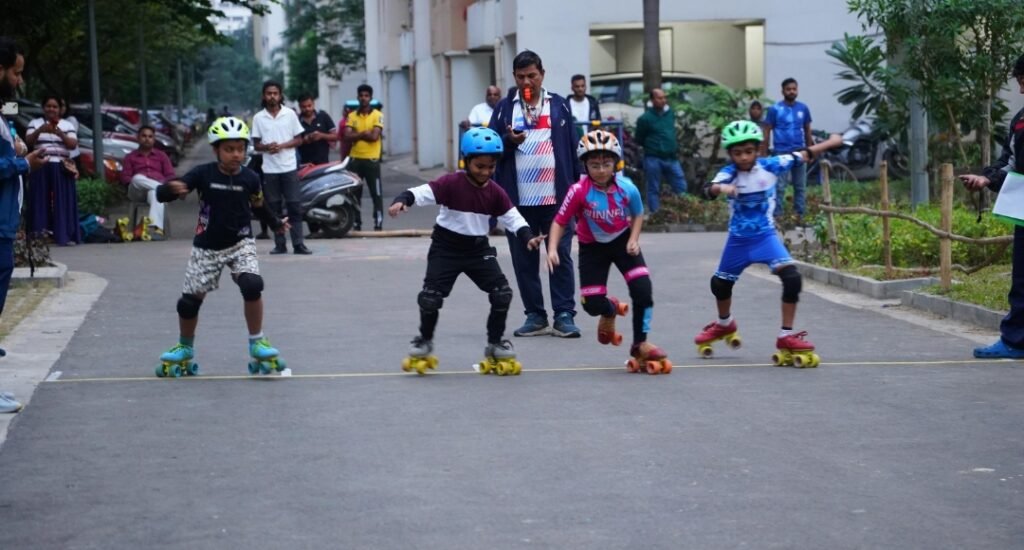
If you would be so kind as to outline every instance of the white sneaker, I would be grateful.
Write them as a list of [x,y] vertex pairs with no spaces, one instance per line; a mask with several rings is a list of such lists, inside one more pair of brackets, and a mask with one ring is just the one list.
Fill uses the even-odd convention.
[[23,408],[22,404],[12,398],[8,398],[9,394],[5,393],[4,395],[0,395],[0,413],[17,413]]

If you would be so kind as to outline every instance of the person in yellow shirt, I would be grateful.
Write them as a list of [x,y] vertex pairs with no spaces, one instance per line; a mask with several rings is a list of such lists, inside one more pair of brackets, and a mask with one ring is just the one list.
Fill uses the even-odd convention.
[[[381,138],[383,127],[382,112],[371,107],[370,103],[373,96],[373,90],[371,86],[364,84],[358,87],[357,94],[359,109],[348,114],[344,139],[351,144],[349,169],[361,177],[367,183],[373,202],[374,231],[382,231],[383,215],[382,192],[380,177],[380,163],[382,152]],[[358,213],[354,227],[355,231],[361,229],[361,213]],[[356,196],[361,205],[362,196],[361,186]]]

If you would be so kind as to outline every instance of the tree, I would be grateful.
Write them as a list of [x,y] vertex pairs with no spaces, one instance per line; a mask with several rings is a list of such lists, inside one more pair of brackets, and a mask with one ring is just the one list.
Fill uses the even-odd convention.
[[202,70],[202,78],[206,85],[208,103],[219,111],[221,105],[227,105],[231,110],[236,111],[259,102],[264,74],[252,50],[252,25],[229,37],[231,41],[228,45],[218,44],[210,46],[202,51],[197,61]]
[[[310,55],[309,51],[301,51],[295,54],[307,63],[310,58],[325,75],[336,80],[342,80],[346,73],[363,68],[365,64],[365,26],[363,0],[338,0],[324,3],[317,0],[295,0],[287,5],[289,24],[283,35],[289,46],[289,56],[293,55],[291,50],[297,48],[311,50],[317,55]],[[310,91],[315,93],[318,87],[314,85]],[[290,63],[290,70],[296,69]]]
[[644,40],[643,59],[642,63],[644,87],[645,93],[661,87],[661,75],[662,71],[660,45],[660,13],[659,0],[643,0],[643,24]]

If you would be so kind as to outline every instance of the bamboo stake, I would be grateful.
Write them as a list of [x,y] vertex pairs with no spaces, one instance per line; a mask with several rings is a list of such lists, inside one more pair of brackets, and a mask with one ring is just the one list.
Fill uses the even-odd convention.
[[[831,264],[833,269],[838,269],[839,265],[837,239],[833,213],[826,210],[827,214],[827,223]],[[830,172],[828,164],[823,162],[820,166],[822,181],[823,200],[825,206],[831,206]]]
[[951,287],[951,268],[952,264],[951,247],[952,242],[949,237],[952,227],[953,179],[953,167],[951,163],[946,163],[941,166],[941,229],[946,234],[940,237],[940,285],[942,289],[948,291]]
[[[885,275],[887,279],[892,279],[894,273],[893,270],[891,244],[890,221],[889,216],[882,216],[882,231],[883,261],[885,268]],[[887,161],[882,161],[881,166],[880,180],[881,194],[881,203],[880,210],[884,212],[888,212],[890,207],[889,200],[889,193],[887,167]]]

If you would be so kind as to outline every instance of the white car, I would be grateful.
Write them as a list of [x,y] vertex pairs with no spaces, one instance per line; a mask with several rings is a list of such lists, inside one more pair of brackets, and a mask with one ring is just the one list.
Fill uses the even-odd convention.
[[[602,118],[606,121],[622,121],[630,125],[635,125],[636,121],[643,112],[649,100],[643,89],[643,74],[638,72],[592,75],[590,82],[591,94],[599,101]],[[674,87],[690,84],[710,86],[721,85],[718,81],[706,76],[687,72],[662,72],[662,89],[670,93]]]

